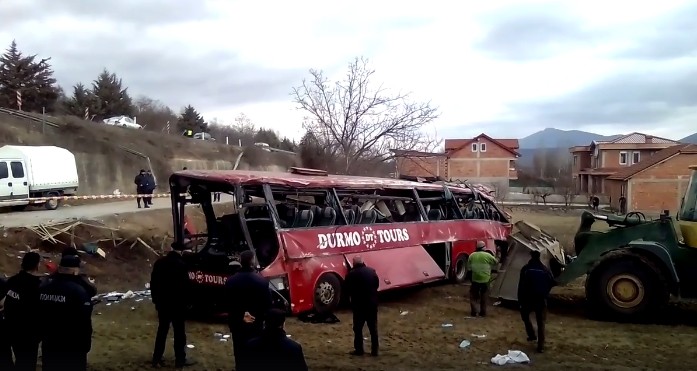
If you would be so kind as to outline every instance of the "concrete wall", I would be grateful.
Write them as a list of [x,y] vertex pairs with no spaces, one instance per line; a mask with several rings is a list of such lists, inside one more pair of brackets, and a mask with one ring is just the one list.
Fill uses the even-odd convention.
[[[134,180],[140,169],[146,169],[150,168],[147,160],[134,156],[130,158],[115,158],[111,156],[85,153],[75,153],[80,183],[78,194],[83,195],[112,195],[117,189],[123,194],[132,194],[136,192]],[[181,170],[184,166],[192,170],[229,170],[233,168],[235,161],[189,159],[185,158],[177,158],[165,160],[151,158],[151,165],[156,177],[159,188],[156,192],[168,193],[167,179],[173,171]],[[251,167],[244,161],[244,156],[237,169],[244,170],[286,171],[285,167],[273,165]]]

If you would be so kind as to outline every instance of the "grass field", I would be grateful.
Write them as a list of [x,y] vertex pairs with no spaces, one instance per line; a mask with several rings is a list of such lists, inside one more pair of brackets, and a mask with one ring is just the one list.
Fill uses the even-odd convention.
[[[393,292],[383,296],[379,320],[381,340],[381,357],[352,358],[347,353],[352,348],[351,313],[344,311],[336,313],[342,322],[335,324],[305,324],[294,318],[288,318],[287,331],[291,337],[302,344],[311,370],[442,370],[487,369],[501,367],[490,365],[490,359],[498,353],[506,353],[509,349],[524,350],[532,360],[530,367],[541,370],[666,370],[670,369],[697,370],[697,352],[693,346],[697,341],[696,314],[691,306],[672,307],[666,314],[662,325],[634,325],[590,321],[584,317],[582,287],[577,286],[555,289],[548,322],[548,352],[536,355],[533,345],[526,343],[522,323],[516,310],[493,306],[487,318],[468,319],[467,286],[445,284]],[[127,301],[109,306],[100,303],[95,309],[93,349],[89,356],[90,370],[136,370],[148,368],[156,326],[156,315],[148,299],[139,302]],[[192,322],[187,323],[188,343],[195,346],[187,352],[199,362],[191,370],[231,370],[234,366],[231,343],[219,341],[213,333],[227,331],[222,323]],[[100,286],[109,288],[128,287],[138,290],[147,279],[148,253],[135,248],[129,252],[110,252],[108,269],[105,262],[92,264]],[[569,244],[577,226],[579,212],[537,212],[514,210],[515,219],[526,219],[558,237],[562,243]],[[148,225],[141,235],[163,234],[156,222],[158,212],[152,212],[153,218],[130,223],[129,228]],[[170,338],[165,356],[171,365],[173,358]],[[466,339],[472,343],[468,349],[459,349],[459,343]],[[1,266],[6,267],[13,260],[7,260]],[[120,271],[122,276],[110,277]],[[474,335],[486,335],[483,339]],[[447,322],[453,326],[443,327]]]

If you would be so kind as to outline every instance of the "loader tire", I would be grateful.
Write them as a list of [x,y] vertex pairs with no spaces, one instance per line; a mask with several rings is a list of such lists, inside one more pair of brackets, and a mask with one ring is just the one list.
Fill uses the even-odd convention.
[[591,313],[599,318],[618,321],[641,322],[649,320],[668,302],[669,294],[665,280],[657,267],[647,259],[636,255],[628,254],[624,256],[614,257],[600,264],[590,273],[586,282],[586,297]]

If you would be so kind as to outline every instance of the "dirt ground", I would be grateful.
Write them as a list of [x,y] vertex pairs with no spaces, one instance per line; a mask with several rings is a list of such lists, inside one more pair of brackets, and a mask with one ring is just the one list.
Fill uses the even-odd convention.
[[[622,324],[592,321],[585,318],[582,285],[554,289],[548,321],[548,351],[543,354],[535,354],[533,345],[526,342],[523,327],[517,311],[493,305],[487,318],[468,319],[467,286],[441,284],[393,292],[383,295],[379,321],[381,344],[381,357],[350,357],[347,353],[352,347],[351,317],[347,310],[336,313],[341,322],[334,324],[305,324],[294,318],[288,318],[287,333],[302,345],[311,370],[453,370],[498,368],[490,364],[490,359],[511,349],[524,351],[531,357],[531,364],[526,366],[502,366],[517,368],[595,370],[663,370],[670,369],[697,370],[697,351],[692,345],[697,342],[697,316],[693,305],[672,306],[666,314],[662,324],[646,325]],[[131,370],[148,369],[156,325],[155,311],[148,299],[140,301],[131,299],[112,305],[99,304],[95,307],[93,347],[88,359],[92,370]],[[155,210],[132,221],[120,214],[119,220],[102,220],[105,225],[120,228],[115,233],[128,241],[115,248],[110,238],[102,243],[108,258],[87,257],[89,273],[95,276],[101,291],[116,289],[141,289],[147,280],[151,262],[156,256],[147,248],[138,244],[131,248],[131,239],[139,236],[148,244],[157,246],[171,234],[171,223],[167,210]],[[195,346],[187,353],[199,362],[191,370],[230,370],[233,366],[231,343],[219,341],[214,332],[227,332],[223,323],[192,322],[187,323],[188,343]],[[579,212],[544,212],[516,209],[512,212],[517,220],[523,218],[542,227],[568,245],[577,226]],[[26,232],[6,231],[7,235],[0,244],[7,252],[0,255],[0,269],[10,273],[16,271],[19,260],[14,256],[26,244],[37,244]],[[84,225],[81,234],[90,233],[97,239],[110,235],[112,231]],[[165,357],[171,365],[173,358],[170,339]],[[467,349],[459,349],[459,343],[466,339],[472,343]],[[44,241],[44,250],[52,247]]]

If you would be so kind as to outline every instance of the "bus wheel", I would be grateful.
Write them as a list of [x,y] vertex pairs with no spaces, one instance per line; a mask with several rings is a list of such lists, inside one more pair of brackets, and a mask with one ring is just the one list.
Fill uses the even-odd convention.
[[468,273],[467,266],[468,256],[464,254],[460,254],[457,258],[454,265],[454,274],[453,278],[454,282],[459,283],[465,283]]
[[325,273],[320,276],[315,286],[314,293],[314,304],[315,310],[319,313],[332,313],[338,306],[341,299],[341,282],[337,275],[332,273]]

